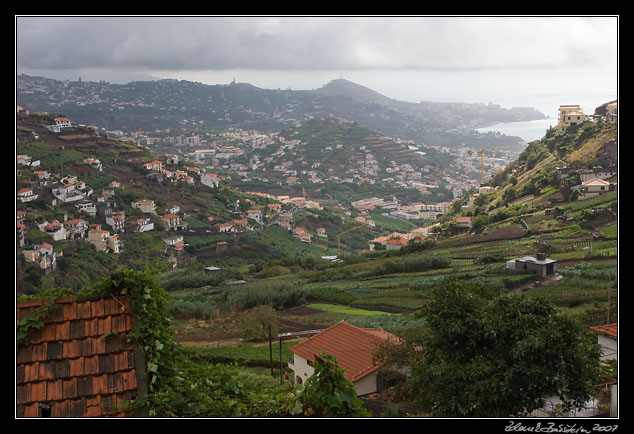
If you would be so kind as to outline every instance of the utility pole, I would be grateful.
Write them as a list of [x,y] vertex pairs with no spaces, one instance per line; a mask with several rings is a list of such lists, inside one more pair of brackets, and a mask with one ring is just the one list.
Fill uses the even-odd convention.
[[610,294],[611,296],[610,286],[611,288],[611,277],[612,273],[610,271],[608,274],[608,295],[607,314],[607,320],[606,325],[609,325],[610,323],[610,314],[611,304],[610,306],[611,299]]
[[271,374],[274,379],[275,377],[274,371],[273,367],[272,350],[272,342],[271,325],[269,324],[268,328],[269,340],[270,360]]

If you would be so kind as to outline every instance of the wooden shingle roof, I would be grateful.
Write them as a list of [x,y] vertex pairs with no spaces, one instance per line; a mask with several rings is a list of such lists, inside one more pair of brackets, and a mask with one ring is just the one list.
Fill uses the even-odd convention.
[[[132,330],[131,305],[127,298],[105,298],[97,300],[80,301],[74,297],[65,297],[56,300],[43,320],[45,326],[30,332],[25,341],[19,344],[16,355],[16,417],[86,417],[127,416],[122,401],[137,398],[138,388],[134,347],[125,335]],[[29,316],[46,304],[46,299],[17,303],[17,321]]]

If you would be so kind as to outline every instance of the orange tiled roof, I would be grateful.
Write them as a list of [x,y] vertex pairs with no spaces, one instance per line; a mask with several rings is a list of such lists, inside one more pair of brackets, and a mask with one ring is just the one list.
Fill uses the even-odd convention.
[[373,357],[380,346],[390,341],[395,343],[400,342],[399,337],[380,329],[359,328],[343,321],[341,321],[318,334],[311,337],[299,344],[288,349],[294,353],[310,361],[315,361],[315,356],[321,351],[336,358],[338,365],[345,371],[347,380],[355,382],[379,368],[380,364],[374,364]]
[[[116,300],[112,298],[80,302],[75,297],[66,297],[55,300],[56,306],[44,321],[45,326],[30,333],[25,342],[18,347],[16,358],[16,416],[21,417],[42,417],[40,405],[48,406],[51,417],[84,417],[127,416],[121,405],[122,401],[133,399],[137,394],[137,382],[133,344],[127,342],[125,334],[132,329],[130,312],[131,306],[127,297]],[[32,314],[45,301],[37,300],[17,304],[17,321]],[[123,312],[119,303],[126,307]],[[115,333],[105,338],[106,333]]]
[[589,329],[597,333],[606,335],[612,337],[616,339],[618,336],[618,323],[610,323],[612,324],[608,324],[599,326],[589,327]]

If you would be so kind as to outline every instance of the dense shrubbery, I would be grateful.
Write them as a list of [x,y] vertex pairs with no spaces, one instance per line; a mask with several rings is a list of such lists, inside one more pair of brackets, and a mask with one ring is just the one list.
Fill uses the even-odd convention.
[[271,306],[275,309],[282,309],[297,306],[305,302],[307,291],[299,286],[281,283],[267,286],[261,285],[256,286],[248,285],[238,286],[226,289],[221,296],[225,310],[238,309],[248,309],[263,305],[267,305]]
[[169,312],[174,319],[211,319],[217,311],[215,295],[207,294],[199,291],[194,293],[182,294],[171,294],[172,303],[168,307]]
[[451,261],[449,258],[436,256],[419,256],[400,260],[392,260],[385,262],[382,266],[378,268],[375,274],[379,275],[399,273],[405,273],[420,272],[435,269],[449,268]]
[[391,258],[372,268],[355,271],[348,269],[334,269],[323,272],[317,273],[308,280],[314,282],[322,282],[340,280],[354,280],[384,275],[399,273],[408,273],[428,271],[427,270],[449,268],[451,261],[449,258],[438,256],[417,256],[406,258]]
[[424,318],[409,315],[405,316],[399,315],[365,315],[347,319],[346,321],[358,327],[367,328],[379,328],[397,335],[402,335],[411,330],[421,327],[425,322]]
[[212,286],[221,284],[227,277],[226,272],[219,272],[212,274],[208,274],[201,272],[190,272],[187,270],[179,270],[165,273],[161,276],[161,286],[168,291],[171,291],[190,288],[198,288],[210,285]]

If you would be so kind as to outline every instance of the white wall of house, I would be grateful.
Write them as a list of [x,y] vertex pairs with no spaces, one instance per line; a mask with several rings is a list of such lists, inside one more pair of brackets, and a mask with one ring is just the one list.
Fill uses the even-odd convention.
[[295,383],[303,385],[308,378],[314,373],[314,368],[308,364],[308,361],[304,358],[294,353],[294,358],[293,363],[289,363],[289,368],[294,371],[294,375]]
[[598,343],[602,349],[602,353],[601,360],[612,360],[617,359],[617,340],[611,337],[606,336],[602,335],[598,335]]
[[[306,359],[296,354],[294,354],[293,362],[288,364],[289,368],[294,371],[294,380],[296,384],[305,384],[306,380],[312,376],[314,372],[314,368],[310,365]],[[373,393],[377,392],[377,376],[376,371],[352,383],[354,384],[357,396]]]

